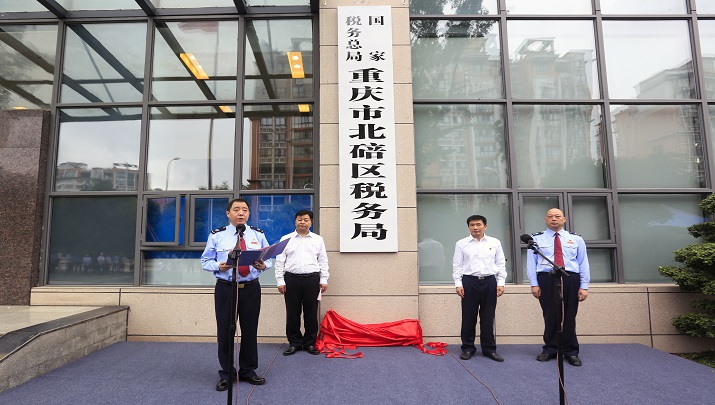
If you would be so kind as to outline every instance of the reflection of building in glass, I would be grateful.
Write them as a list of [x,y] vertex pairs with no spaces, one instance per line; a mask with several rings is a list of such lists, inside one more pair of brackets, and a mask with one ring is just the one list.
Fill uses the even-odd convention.
[[425,165],[421,182],[423,188],[469,188],[473,187],[488,188],[506,187],[504,172],[504,148],[501,109],[491,105],[471,105],[469,106],[447,106],[448,110],[440,109],[436,114],[440,119],[436,122],[432,132],[442,135],[434,141],[438,143],[437,151],[431,164]]
[[64,162],[57,166],[55,191],[77,191],[100,190],[136,190],[136,183],[138,172],[138,166],[133,164],[125,163],[113,163],[113,168],[102,168],[96,167],[89,169],[86,163],[70,162]]
[[260,118],[251,118],[251,131],[252,143],[250,174],[248,179],[249,189],[294,189],[313,188],[313,116],[299,116],[279,117],[269,116]]
[[594,59],[592,50],[572,50],[560,56],[555,51],[553,38],[530,38],[524,40],[518,47],[515,53],[515,57],[510,66],[512,85],[511,87],[515,97],[529,99],[537,98],[542,99],[590,99],[593,82],[592,72]]

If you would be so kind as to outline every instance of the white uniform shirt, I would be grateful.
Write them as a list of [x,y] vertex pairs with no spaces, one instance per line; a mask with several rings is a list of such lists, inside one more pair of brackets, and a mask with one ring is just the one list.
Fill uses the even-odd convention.
[[470,235],[456,242],[453,260],[453,278],[455,282],[455,287],[462,287],[462,275],[481,276],[485,276],[496,275],[497,286],[504,286],[506,277],[505,261],[506,261],[500,241],[495,238],[484,235],[480,241]]
[[329,276],[329,272],[328,259],[324,242],[322,237],[310,231],[306,236],[301,236],[295,231],[282,237],[281,241],[290,238],[290,240],[282,253],[275,257],[275,275],[278,286],[285,286],[284,276],[285,272],[297,274],[306,274],[320,272],[320,284],[327,284]]

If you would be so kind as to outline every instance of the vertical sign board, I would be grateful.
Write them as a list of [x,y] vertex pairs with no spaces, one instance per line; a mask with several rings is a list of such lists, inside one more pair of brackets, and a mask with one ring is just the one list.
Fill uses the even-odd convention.
[[387,6],[351,7],[338,7],[338,44],[339,136],[340,232],[340,252],[398,252],[396,156],[391,8]]

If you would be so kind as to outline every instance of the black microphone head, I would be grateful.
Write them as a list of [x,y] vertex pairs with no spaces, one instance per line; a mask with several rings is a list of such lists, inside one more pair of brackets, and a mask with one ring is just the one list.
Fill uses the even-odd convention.
[[529,244],[534,242],[534,240],[532,236],[528,234],[522,234],[520,237],[521,241],[526,244]]
[[236,227],[237,232],[242,233],[246,230],[246,225],[244,224],[237,224]]

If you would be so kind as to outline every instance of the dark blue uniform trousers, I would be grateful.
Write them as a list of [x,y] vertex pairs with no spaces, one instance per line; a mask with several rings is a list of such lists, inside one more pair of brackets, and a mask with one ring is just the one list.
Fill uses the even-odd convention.
[[[256,375],[255,371],[258,366],[257,332],[261,301],[261,289],[260,284],[257,280],[249,284],[244,284],[242,288],[238,288],[238,307],[237,311],[241,335],[240,341],[239,366],[238,375],[249,378]],[[229,358],[230,340],[231,335],[230,328],[230,319],[232,312],[235,318],[236,312],[232,311],[231,304],[232,287],[230,283],[218,281],[215,287],[215,312],[217,325],[218,357],[221,368],[219,372],[220,378],[228,380],[230,374],[236,376],[236,370]]]

